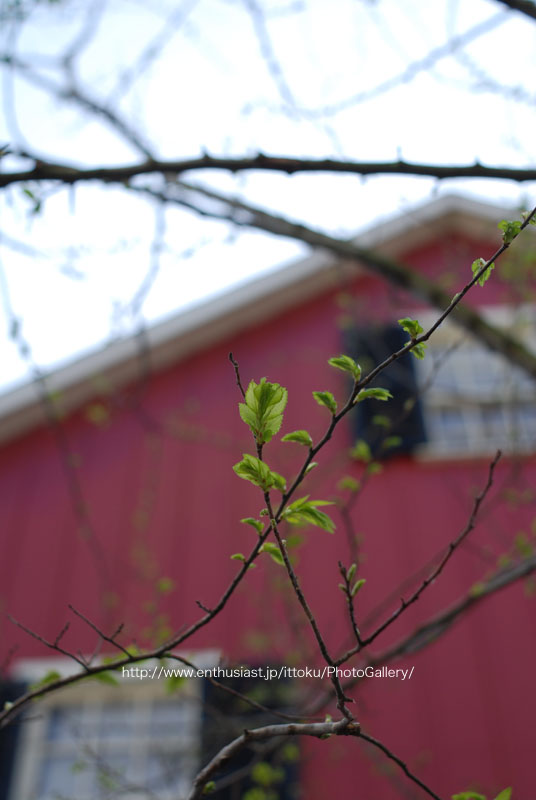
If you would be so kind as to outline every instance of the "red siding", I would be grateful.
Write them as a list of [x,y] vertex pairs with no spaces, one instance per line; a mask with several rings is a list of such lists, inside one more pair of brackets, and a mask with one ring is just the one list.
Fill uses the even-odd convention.
[[[343,313],[335,291],[153,376],[140,397],[136,388],[118,398],[104,398],[111,419],[100,427],[88,421],[85,408],[63,422],[91,525],[91,533],[81,531],[53,432],[40,429],[6,446],[0,456],[0,522],[5,538],[0,572],[2,608],[31,629],[52,639],[71,618],[64,646],[92,651],[96,639],[92,631],[68,612],[68,602],[107,630],[124,621],[130,638],[141,638],[152,617],[146,603],[154,598],[155,579],[164,575],[176,581],[175,591],[160,603],[174,631],[198,618],[196,599],[211,607],[238,569],[230,554],[249,550],[255,535],[239,518],[257,514],[262,505],[258,490],[237,478],[231,468],[252,445],[237,412],[238,393],[227,355],[231,349],[239,363],[244,382],[264,376],[290,389],[283,432],[305,427],[317,438],[326,427],[327,413],[312,400],[312,389],[331,389],[341,396],[345,383],[325,362],[341,350],[338,321]],[[536,659],[534,602],[519,585],[484,603],[425,651],[393,665],[416,668],[411,681],[368,680],[353,691],[363,728],[397,752],[420,777],[445,796],[477,783],[489,793],[513,784],[516,798],[528,798],[533,790],[533,666]],[[368,580],[358,605],[363,616],[443,548],[466,523],[474,490],[486,483],[487,461],[428,463],[398,457],[371,481],[354,511],[356,530],[363,535],[363,574]],[[372,648],[377,654],[433,614],[461,597],[510,545],[514,533],[526,527],[534,515],[534,501],[514,509],[504,501],[505,489],[534,487],[536,468],[533,458],[517,463],[504,461],[469,544],[462,547],[437,583]],[[310,637],[294,600],[275,588],[281,572],[272,562],[259,560],[224,612],[189,642],[191,647],[220,646],[229,657],[287,662],[289,649],[299,648],[295,630],[283,624],[289,616],[297,622],[312,653]],[[382,757],[358,741],[305,742],[303,797],[315,800],[352,791],[352,796],[391,798],[405,796],[395,788],[406,779]],[[336,561],[349,559],[342,525],[332,537],[317,529],[306,530],[298,564],[301,580],[330,647],[337,652],[349,638]],[[369,277],[349,288],[355,296],[354,311],[364,319],[394,315],[415,307],[415,301]],[[350,441],[349,426],[341,425],[306,488],[318,497],[332,497],[341,474],[351,469],[345,454]],[[474,257],[488,254],[489,246],[442,242],[407,255],[406,259],[428,273],[440,275],[462,257],[465,273]],[[18,656],[46,656],[45,648],[2,618],[3,654],[16,644]],[[267,446],[268,463],[288,476],[298,467],[301,453],[297,444]],[[497,302],[505,297],[500,287],[480,291],[478,302]],[[259,628],[266,639],[260,651],[253,642]],[[312,665],[312,658],[302,653],[297,662]]]

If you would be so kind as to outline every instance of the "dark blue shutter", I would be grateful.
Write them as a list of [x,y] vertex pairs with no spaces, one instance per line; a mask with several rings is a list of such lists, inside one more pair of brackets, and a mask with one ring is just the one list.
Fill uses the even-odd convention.
[[[20,715],[4,728],[0,730],[0,800],[7,800],[9,796],[10,786],[17,745],[22,724],[24,724]],[[3,708],[6,702],[12,702],[25,691],[25,685],[19,682],[9,681],[0,682],[0,708]]]
[[[283,779],[270,787],[279,800],[298,800],[298,762],[287,757],[289,743],[299,746],[298,738],[286,737],[282,739],[252,744],[251,748],[245,747],[228,763],[223,765],[222,769],[214,778],[217,784],[219,780],[226,785],[209,796],[217,800],[240,800],[248,790],[258,785],[251,780],[251,768],[260,761],[267,763],[282,773]],[[256,710],[240,699],[206,681],[204,687],[203,730],[202,737],[202,762],[203,766],[233,739],[242,734],[245,729],[259,727],[281,721],[268,713]],[[248,696],[270,709],[288,710],[291,685],[289,680],[268,681],[261,679],[239,678],[222,678],[221,682],[232,689]],[[267,750],[263,753],[263,744],[267,744]]]
[[[387,458],[394,454],[411,453],[416,446],[426,441],[426,436],[415,366],[415,356],[409,353],[385,368],[370,385],[387,389],[392,393],[393,399],[386,402],[371,399],[358,404],[352,414],[354,439],[363,439],[368,443],[375,458]],[[408,334],[398,325],[391,324],[380,326],[369,326],[365,329],[354,329],[348,332],[346,342],[346,352],[357,360],[363,368],[363,376],[393,353],[401,349],[408,340]],[[393,436],[400,437],[400,443],[393,446],[385,447],[386,439]],[[375,423],[375,416],[387,418],[388,427]]]

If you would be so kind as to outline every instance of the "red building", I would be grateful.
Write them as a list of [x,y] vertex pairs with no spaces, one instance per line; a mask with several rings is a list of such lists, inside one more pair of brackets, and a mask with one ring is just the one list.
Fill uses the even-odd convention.
[[[231,555],[250,552],[257,533],[240,519],[257,516],[264,503],[259,489],[238,478],[231,467],[255,447],[237,409],[240,397],[228,353],[235,354],[244,383],[264,377],[289,389],[282,434],[306,428],[317,442],[327,427],[330,413],[313,401],[312,390],[329,390],[341,401],[349,389],[344,375],[326,362],[343,351],[373,365],[404,340],[397,319],[416,316],[425,327],[438,313],[361,266],[319,252],[166,321],[137,338],[126,339],[0,398],[0,515],[4,541],[0,581],[2,656],[9,681],[32,682],[53,669],[70,675],[78,666],[27,631],[73,654],[114,654],[88,621],[110,636],[122,625],[118,641],[150,648],[196,621],[216,603],[241,566]],[[497,577],[530,565],[535,534],[536,420],[534,388],[526,374],[449,322],[437,331],[422,362],[410,356],[378,382],[393,387],[395,399],[368,413],[352,412],[340,424],[300,493],[337,502],[330,512],[337,526],[334,536],[312,526],[301,531],[294,564],[330,651],[338,655],[353,643],[338,564],[358,560],[358,575],[367,579],[356,603],[359,626],[370,633],[418,587],[470,519],[475,493],[485,486],[491,457],[499,446],[505,452],[472,531],[437,579],[369,649],[344,665],[348,670],[374,663],[400,672],[361,680],[348,690],[363,730],[384,744],[442,798],[473,787],[490,797],[512,785],[514,800],[533,797],[535,619],[530,576],[484,596]],[[190,681],[168,696],[164,679],[122,674],[119,688],[87,681],[31,707],[28,717],[6,728],[1,781],[7,800],[62,797],[176,797],[185,794],[191,775],[219,740],[206,733],[204,706],[231,717],[228,698],[201,681]],[[283,569],[262,553],[219,615],[180,648],[198,665],[233,664],[286,667],[287,680],[264,681],[259,685],[311,700],[331,684],[318,678],[293,679],[293,671],[324,665]],[[299,749],[254,754],[256,795],[229,787],[232,762],[215,797],[293,797],[417,798],[427,796],[394,762],[362,740],[298,741]],[[359,243],[409,265],[454,294],[468,281],[475,258],[490,256],[499,244],[500,210],[460,198],[444,197],[360,237]],[[516,336],[535,342],[529,252],[520,240],[483,288],[475,287],[465,301],[498,326],[513,326]],[[300,468],[305,449],[277,437],[264,450],[269,465],[289,479]],[[346,475],[364,483],[356,499],[340,482]],[[375,468],[370,468],[365,444],[349,455],[357,439],[368,443]],[[262,777],[263,764],[274,756],[276,767]]]

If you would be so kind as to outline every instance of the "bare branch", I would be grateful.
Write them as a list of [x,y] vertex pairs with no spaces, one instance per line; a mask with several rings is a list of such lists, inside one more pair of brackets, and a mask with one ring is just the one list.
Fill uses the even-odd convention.
[[[466,305],[460,305],[459,300],[473,284],[474,280],[467,284],[454,301],[449,294],[427,277],[408,267],[371,251],[362,249],[351,241],[337,239],[301,224],[295,223],[243,202],[201,187],[181,183],[168,186],[165,191],[157,192],[144,188],[132,187],[132,190],[148,194],[195,211],[203,216],[230,221],[237,225],[254,228],[305,242],[312,247],[326,250],[364,265],[390,282],[425,300],[436,308],[448,309],[448,315],[456,307],[455,321],[489,348],[501,353],[532,376],[536,378],[536,356],[518,340],[484,320],[481,315]],[[496,260],[510,246],[503,244],[486,263]],[[195,192],[203,198],[216,201],[216,206],[207,204],[195,197]],[[533,216],[533,211],[523,224],[524,228]],[[436,326],[445,318],[443,314]]]
[[519,12],[536,20],[536,4],[530,0],[497,0],[497,2],[500,2],[512,10],[514,10]]
[[389,759],[393,761],[401,768],[408,778],[426,792],[431,797],[435,800],[441,800],[441,798],[411,772],[405,763],[399,758],[381,742],[366,734],[360,733],[361,738],[368,742],[375,747],[381,750]]
[[204,786],[215,773],[230,759],[251,742],[264,740],[280,736],[309,736],[321,738],[333,735],[353,736],[357,737],[361,734],[359,724],[344,718],[336,722],[272,725],[252,730],[244,730],[243,734],[231,742],[221,750],[197,776],[187,800],[198,800],[202,797]]
[[[58,180],[66,184],[96,180],[106,182],[123,183],[137,176],[158,173],[170,176],[177,176],[189,171],[214,170],[226,171],[234,174],[252,170],[284,173],[290,175],[300,173],[335,173],[365,175],[406,175],[423,176],[437,179],[478,178],[511,180],[519,183],[536,180],[536,168],[515,168],[483,165],[479,163],[460,165],[450,165],[415,163],[399,160],[391,162],[377,162],[325,159],[308,159],[259,153],[252,156],[221,157],[204,154],[195,158],[172,160],[152,160],[108,167],[79,168],[71,164],[47,161],[32,153],[19,151],[14,154],[36,162],[32,169],[0,173],[0,187],[20,182]],[[91,101],[93,113],[102,114],[102,108]],[[55,87],[56,93],[61,91],[59,87]]]

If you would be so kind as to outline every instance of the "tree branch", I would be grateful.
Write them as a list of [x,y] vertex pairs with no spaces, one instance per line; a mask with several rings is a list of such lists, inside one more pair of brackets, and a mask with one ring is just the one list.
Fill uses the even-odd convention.
[[530,0],[496,0],[502,3],[512,10],[514,10],[519,12],[536,20],[536,4]]
[[[259,153],[253,156],[219,157],[206,154],[195,158],[172,160],[151,160],[118,166],[82,168],[70,164],[47,161],[32,153],[17,150],[14,154],[34,161],[34,167],[30,169],[0,173],[0,187],[20,182],[33,181],[58,180],[66,184],[96,180],[123,183],[137,176],[158,173],[170,176],[177,176],[189,171],[222,170],[235,174],[245,171],[257,171],[280,172],[290,175],[298,173],[336,173],[364,175],[406,175],[423,176],[438,179],[478,178],[512,180],[517,182],[536,181],[536,169],[531,167],[523,168],[513,168],[497,166],[486,166],[479,163],[460,165],[450,165],[415,163],[399,160],[391,162],[363,162],[348,160],[320,159],[307,159]],[[103,115],[108,111],[105,107],[95,106],[95,101],[84,97],[84,103],[87,109],[98,115]],[[114,119],[113,125],[132,141],[132,130],[125,131],[123,121],[120,128]],[[137,139],[134,144],[141,147]]]
[[290,724],[272,725],[252,730],[244,730],[244,733],[225,746],[199,773],[194,782],[192,790],[188,796],[187,800],[198,800],[202,797],[204,786],[215,773],[230,759],[251,742],[264,740],[280,736],[309,736],[321,738],[333,735],[360,736],[360,725],[344,718],[336,722],[329,722],[298,724]]
[[[131,187],[132,189],[190,209],[203,216],[229,221],[237,225],[254,228],[304,242],[314,248],[324,249],[344,258],[359,262],[391,283],[404,289],[439,309],[450,307],[452,300],[451,296],[430,279],[407,266],[360,247],[352,241],[338,239],[240,201],[201,187],[181,183],[168,185],[162,192],[146,188]],[[479,313],[465,305],[457,304],[454,320],[489,348],[500,353],[525,371],[532,377],[536,378],[536,356],[515,338],[484,320]],[[502,245],[490,260],[496,259],[509,245]],[[217,205],[204,203],[200,198],[216,201]]]

